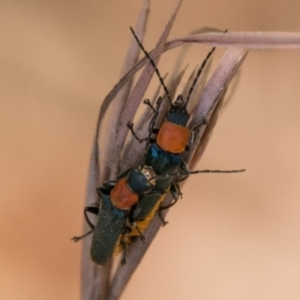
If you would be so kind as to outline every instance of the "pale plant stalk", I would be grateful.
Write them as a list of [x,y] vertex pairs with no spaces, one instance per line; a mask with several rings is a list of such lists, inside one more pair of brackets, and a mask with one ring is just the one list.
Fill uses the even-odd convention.
[[[137,61],[139,49],[136,43],[132,41],[124,65],[122,78],[108,94],[104,100],[100,109],[92,151],[90,163],[85,206],[101,201],[96,194],[96,187],[101,186],[103,181],[115,178],[122,160],[122,168],[136,165],[145,150],[132,139],[129,139],[129,144],[124,144],[128,133],[127,123],[132,121],[139,105],[142,101],[147,88],[153,75],[154,71],[147,58]],[[149,51],[154,62],[158,64],[161,55],[165,52],[188,43],[210,45],[228,48],[220,62],[200,94],[192,101],[195,105],[190,125],[198,124],[205,119],[208,124],[199,130],[192,148],[185,160],[193,168],[201,157],[217,121],[218,111],[221,106],[224,94],[231,80],[237,72],[246,56],[248,49],[300,49],[300,32],[231,32],[225,33],[212,31],[195,34],[167,41],[168,35],[176,18],[182,1],[178,0],[174,10],[154,49]],[[105,299],[114,300],[119,299],[126,285],[161,226],[161,222],[156,215],[144,234],[147,240],[146,245],[138,242],[131,245],[127,258],[127,266],[117,268],[115,274],[111,274],[112,262],[104,267],[94,265],[90,259],[89,252],[91,237],[85,238],[83,242],[82,261],[82,300],[94,300]],[[136,26],[135,31],[142,41],[144,35],[149,9],[149,0],[145,0]],[[112,105],[114,120],[110,120],[107,138],[105,143],[104,137],[100,136],[100,129],[103,125],[103,119],[110,104]],[[133,78],[135,73],[144,67],[142,73],[133,87]],[[125,146],[135,154],[129,156],[128,151],[124,151],[125,158],[121,154]],[[175,86],[182,76],[170,80]],[[135,129],[145,132],[146,128],[141,121],[141,127]],[[165,202],[171,201],[170,196],[167,196]],[[89,229],[85,226],[84,230]]]

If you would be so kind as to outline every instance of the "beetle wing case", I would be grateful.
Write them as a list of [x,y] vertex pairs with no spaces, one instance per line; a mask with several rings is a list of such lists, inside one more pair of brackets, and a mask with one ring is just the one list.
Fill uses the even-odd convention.
[[113,253],[119,238],[124,231],[126,226],[126,211],[123,211],[114,207],[111,202],[109,196],[104,196],[102,199],[102,203],[100,207],[96,224],[93,236],[92,244],[90,252],[92,260],[99,265],[105,265]]
[[145,219],[148,215],[152,211],[163,194],[159,192],[155,193],[151,193],[143,195],[137,205],[133,212],[133,216],[132,216],[135,221],[139,221]]

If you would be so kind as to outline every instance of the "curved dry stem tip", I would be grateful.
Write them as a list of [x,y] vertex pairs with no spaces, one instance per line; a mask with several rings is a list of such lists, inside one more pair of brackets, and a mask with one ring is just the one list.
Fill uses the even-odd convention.
[[213,45],[219,47],[231,47],[251,49],[299,49],[300,47],[300,32],[229,32],[224,35],[221,33],[212,32],[208,33],[196,34],[184,37],[178,38],[173,40],[168,43],[168,47],[172,47],[172,44],[183,43],[181,42],[190,43],[199,43],[209,45]]
[[[132,88],[133,81],[133,77],[129,77],[127,82],[114,98],[112,110],[111,114],[115,117],[111,118],[107,124],[108,128],[116,128],[119,121],[119,119],[129,95]],[[134,67],[138,60],[140,49],[134,38],[132,38],[125,60],[121,74],[123,76],[126,74]],[[149,13],[149,0],[145,0],[142,8],[140,14],[138,21],[135,27],[135,33],[139,36],[140,40],[143,40],[146,29],[147,22]],[[108,158],[109,161],[113,159],[112,154],[113,154],[112,147],[114,146],[109,143],[107,144],[111,146],[104,155]],[[107,136],[107,141],[110,141],[115,138],[114,132],[110,131]]]
[[[226,89],[234,75],[235,75],[246,56],[247,52],[245,49],[237,48],[229,48],[224,55],[219,64],[200,95],[198,103],[195,108],[192,120],[190,124],[191,128],[204,122],[209,123],[215,109],[219,104]],[[192,159],[194,163],[200,159],[199,152],[203,153],[200,148],[206,146],[200,142],[206,126],[202,126],[197,131],[194,138],[195,140],[189,152],[187,159],[189,163]],[[212,130],[213,126],[209,126],[208,130]]]

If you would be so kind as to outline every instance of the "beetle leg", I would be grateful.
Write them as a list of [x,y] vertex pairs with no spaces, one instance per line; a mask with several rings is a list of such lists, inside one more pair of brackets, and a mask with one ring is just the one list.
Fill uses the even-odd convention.
[[91,230],[85,233],[84,235],[80,236],[74,236],[71,240],[75,242],[79,242],[78,241],[92,233],[94,230],[95,229],[91,229]]
[[104,187],[100,187],[96,188],[96,191],[99,197],[101,198],[105,195],[109,195],[110,191],[111,190],[107,187],[103,188]]
[[108,195],[113,187],[115,186],[118,181],[119,180],[108,180],[110,181],[106,181],[103,183],[103,187],[99,187],[96,189],[99,196],[102,197],[104,195]]
[[134,130],[133,127],[134,126],[133,123],[128,123],[127,126],[136,140],[140,143],[145,142],[143,141],[148,141],[148,137],[144,138],[140,139],[142,138],[138,137],[138,136]]
[[169,223],[168,221],[165,221],[163,214],[162,216],[162,211],[164,208],[161,209],[161,206],[158,210],[158,215],[162,223],[162,225],[163,227]]
[[85,207],[84,212],[84,216],[87,222],[91,229],[91,230],[81,236],[76,236],[71,239],[72,240],[75,242],[77,242],[83,238],[90,234],[94,231],[94,225],[93,225],[88,217],[87,212],[92,213],[98,215],[99,209],[98,207],[94,206],[87,206],[89,207]]
[[140,239],[144,244],[146,240],[146,239],[144,235],[142,233],[139,228],[136,224],[135,222],[134,222],[130,224],[131,226],[132,227],[136,229],[139,235]]
[[182,194],[180,190],[180,188],[178,184],[173,183],[172,185],[171,183],[170,191],[173,197],[173,201],[169,204],[164,206],[161,205],[158,210],[158,214],[164,226],[169,223],[163,218],[161,211],[169,208],[176,204],[180,196],[181,198]]
[[189,151],[191,147],[191,146],[194,142],[194,135],[196,130],[200,127],[204,125],[207,125],[208,123],[205,119],[200,122],[200,123],[196,125],[191,129],[188,143],[186,146],[186,151]]
[[[179,176],[183,176],[181,178],[177,179],[176,180],[176,184],[185,180],[189,176],[190,170],[188,166],[182,161],[180,167],[183,171],[184,173],[181,175]],[[177,186],[177,190],[179,191],[179,195],[182,196],[182,194],[178,185]]]
[[155,114],[157,111],[151,103],[149,99],[145,99],[143,102],[144,104],[148,106],[152,109]]
[[[169,204],[164,206],[161,205],[159,208],[159,211],[167,209],[171,207],[176,204],[180,196],[181,198],[182,196],[182,194],[179,185],[175,183],[173,183],[172,185],[171,183],[170,191],[173,197],[173,201]],[[162,220],[163,222],[165,221],[163,220]]]
[[123,251],[123,255],[121,261],[121,266],[124,266],[126,263],[127,247],[129,242],[128,238],[130,237],[128,235],[131,230],[131,228],[127,227],[126,228],[123,233],[121,237],[120,243],[121,245],[121,247]]
[[123,251],[123,255],[121,261],[121,266],[122,266],[126,265],[126,261],[127,249],[127,243],[123,241],[121,241],[121,243]]

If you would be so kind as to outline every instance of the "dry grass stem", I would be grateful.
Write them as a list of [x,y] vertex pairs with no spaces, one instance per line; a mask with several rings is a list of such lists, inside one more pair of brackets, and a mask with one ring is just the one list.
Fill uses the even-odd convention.
[[[192,148],[185,157],[185,161],[193,168],[201,157],[215,126],[225,92],[230,82],[240,67],[247,54],[247,49],[296,49],[300,47],[300,33],[266,32],[229,32],[225,34],[211,29],[169,41],[167,39],[180,7],[182,1],[178,1],[154,49],[149,52],[154,62],[158,64],[160,57],[164,52],[186,44],[205,44],[223,47],[229,47],[212,75],[203,89],[197,85],[189,106],[193,113],[189,124],[190,128],[204,120],[208,123],[198,131]],[[138,61],[139,47],[132,39],[123,69],[121,79],[103,101],[99,114],[91,157],[86,197],[86,206],[100,201],[96,193],[96,187],[101,186],[103,181],[115,178],[116,174],[128,167],[136,165],[143,154],[145,146],[131,138],[126,142],[128,131],[127,123],[132,121],[140,104],[143,100],[151,79],[154,73],[153,67],[145,57]],[[91,236],[86,237],[83,242],[82,263],[82,300],[94,300],[105,299],[114,300],[119,299],[130,278],[137,267],[161,226],[161,221],[156,215],[144,234],[147,240],[146,245],[138,241],[130,246],[125,267],[118,267],[115,274],[111,275],[112,262],[104,267],[94,265],[90,259],[89,252]],[[149,1],[145,0],[136,26],[135,31],[142,41],[146,28],[149,9]],[[152,113],[146,110],[141,120],[136,127],[138,134],[143,137],[147,135],[148,123]],[[168,75],[167,79],[171,97],[175,95],[177,87],[186,69],[185,69],[176,76]],[[109,129],[105,140],[100,131],[102,127],[107,110],[112,104],[113,118],[107,121]],[[182,91],[185,96],[191,84],[194,71]],[[135,73],[144,67],[134,87],[133,80]],[[152,98],[153,104],[161,91],[159,87]],[[171,201],[171,195],[167,195],[165,202]],[[86,224],[84,230],[88,230]],[[167,109],[166,105],[162,110]]]

